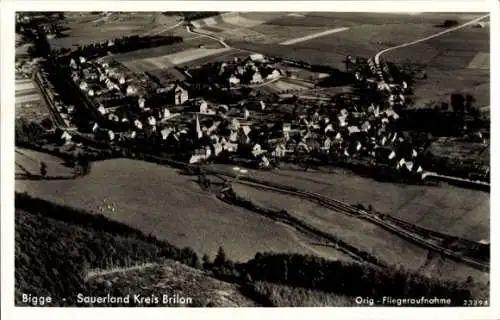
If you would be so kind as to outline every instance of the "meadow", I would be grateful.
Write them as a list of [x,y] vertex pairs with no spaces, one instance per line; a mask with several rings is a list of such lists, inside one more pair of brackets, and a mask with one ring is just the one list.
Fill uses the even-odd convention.
[[78,45],[86,45],[107,40],[136,34],[136,35],[149,33],[151,31],[161,30],[167,26],[174,25],[178,21],[178,17],[174,16],[167,17],[158,12],[113,12],[110,16],[97,15],[86,12],[65,12],[65,24],[68,26],[69,30],[65,32],[65,36],[49,40],[51,45],[55,48],[68,48]]
[[390,266],[400,266],[408,270],[416,271],[432,277],[460,280],[465,280],[470,274],[474,279],[485,281],[487,274],[464,265],[459,264],[448,259],[431,254],[428,250],[411,243],[388,231],[368,222],[336,212],[309,201],[275,192],[271,192],[240,184],[235,184],[233,188],[237,195],[274,210],[285,210],[294,217],[309,224],[319,230],[329,233],[351,245],[380,259]]
[[[222,244],[229,256],[239,261],[251,258],[258,252],[279,252],[312,253],[303,240],[292,234],[290,230],[268,219],[256,215],[249,211],[226,204],[200,189],[193,177],[181,175],[174,169],[149,163],[124,159],[117,159],[94,163],[90,175],[78,179],[62,180],[16,180],[16,191],[29,193],[30,195],[61,204],[70,203],[73,207],[104,215],[110,219],[133,226],[142,231],[168,241],[177,246],[191,246],[199,255],[208,254],[213,257]],[[323,256],[335,259],[337,251],[324,249]],[[56,174],[50,162],[48,166],[49,175]],[[108,205],[114,206],[114,210],[108,209]]]
[[[476,241],[489,239],[490,233],[489,207],[490,193],[482,191],[467,189],[444,184],[434,187],[381,182],[368,178],[356,175],[343,169],[332,169],[330,173],[316,171],[290,170],[281,170],[267,171],[251,170],[249,174],[254,178],[286,185],[299,186],[301,190],[318,193],[347,203],[352,205],[361,204],[365,206],[371,205],[375,210],[395,217],[428,229]],[[212,166],[226,170],[230,170],[229,166],[219,165]]]

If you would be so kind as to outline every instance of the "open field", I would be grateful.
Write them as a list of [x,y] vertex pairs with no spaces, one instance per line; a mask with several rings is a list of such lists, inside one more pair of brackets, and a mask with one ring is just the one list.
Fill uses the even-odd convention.
[[445,138],[440,138],[429,146],[428,151],[436,156],[465,161],[470,161],[474,162],[477,161],[486,164],[490,164],[490,145],[481,143],[463,142],[458,139],[443,137]]
[[15,108],[16,117],[22,117],[28,120],[32,121],[40,121],[48,117],[49,117],[49,111],[38,88],[37,88],[32,80],[29,77],[28,79],[16,80],[15,91],[15,102],[16,110]]
[[197,48],[195,49],[190,49],[166,55],[133,60],[127,60],[122,62],[126,67],[136,73],[149,72],[157,70],[170,70],[177,66],[196,66],[219,61],[226,61],[236,57],[240,58],[244,58],[248,56],[248,53],[230,49],[228,48],[218,48],[214,49],[202,48]]
[[229,48],[211,49],[199,48],[197,49],[191,49],[165,56],[163,58],[168,60],[171,64],[176,65],[184,64],[196,60],[201,59],[208,56],[213,56],[221,54],[226,52],[230,50]]
[[[273,34],[273,30],[287,30],[289,23],[306,29],[312,27],[334,28],[349,27],[349,30],[323,36],[287,46],[269,43],[254,43],[231,41],[232,45],[238,48],[256,51],[266,54],[302,60],[315,64],[326,64],[343,70],[345,55],[372,56],[386,48],[413,41],[443,31],[437,24],[442,23],[444,19],[457,18],[461,23],[482,15],[462,15],[456,18],[452,15],[434,14],[409,15],[361,14],[338,15],[326,13],[307,14],[307,20],[300,18],[287,16],[267,22],[252,29],[260,28],[262,33]],[[417,44],[387,52],[380,58],[399,63],[412,62],[424,66],[427,76],[426,80],[417,82],[415,89],[415,106],[420,107],[449,100],[449,94],[457,91],[474,94],[479,107],[489,105],[489,28],[476,28],[469,26]]]
[[[267,219],[256,215],[249,211],[234,207],[219,201],[213,196],[201,191],[192,177],[178,174],[176,170],[144,162],[119,159],[95,163],[89,176],[73,180],[39,180],[35,181],[21,180],[16,181],[16,191],[28,193],[36,197],[59,203],[70,204],[74,207],[102,214],[109,218],[135,227],[146,233],[150,233],[179,247],[190,246],[199,254],[207,253],[214,257],[219,246],[223,245],[229,257],[236,260],[245,260],[251,258],[258,252],[272,251],[279,252],[312,253],[307,244],[302,242],[299,237],[292,236],[286,228]],[[334,258],[338,251],[322,247],[323,256]],[[100,209],[106,202],[114,204],[115,211]],[[55,173],[51,161],[48,165],[49,176]]]
[[[300,186],[300,189],[318,193],[354,205],[360,203],[365,206],[372,205],[374,209],[425,228],[452,235],[458,236],[475,241],[488,240],[490,235],[489,218],[489,204],[490,194],[486,192],[460,188],[444,184],[438,187],[386,183],[355,175],[340,169],[335,169],[333,173],[311,172],[285,170],[265,171],[251,170],[252,177],[268,181],[294,186]],[[230,170],[229,166],[219,165],[213,165],[218,168]]]
[[222,62],[226,62],[235,58],[244,59],[248,57],[251,53],[232,49],[222,51],[219,53],[214,55],[210,55],[183,63],[179,64],[180,67],[193,67],[203,65],[209,63]]
[[[469,14],[463,13],[427,13],[417,14],[395,13],[377,13],[355,12],[294,12],[294,15],[286,14],[274,18],[266,19],[266,24],[280,26],[297,26],[320,27],[324,27],[328,28],[340,26],[354,26],[362,24],[378,25],[393,24],[418,23],[426,23],[439,24],[448,19],[453,19],[465,21],[470,20],[481,15],[476,13]],[[247,13],[250,14],[257,14],[255,13]]]
[[282,92],[289,90],[305,90],[310,89],[304,85],[301,85],[287,81],[280,80],[267,85],[269,87],[274,91],[279,92],[277,93]]
[[152,48],[138,50],[114,55],[107,59],[113,59],[120,62],[131,61],[139,59],[153,58],[176,53],[197,48],[201,46],[205,46],[208,48],[222,48],[222,46],[217,42],[211,39],[201,37],[199,38],[193,39],[187,42],[182,42],[169,45]]
[[427,79],[418,81],[414,89],[415,97],[414,105],[420,107],[443,102],[448,102],[451,93],[457,92],[473,94],[476,98],[476,103],[479,107],[489,105],[490,96],[489,91],[490,80],[489,71],[489,28],[480,28],[467,27],[408,47],[396,49],[383,55],[382,58],[399,63],[409,62],[423,65],[427,74]]
[[69,47],[79,45],[84,45],[130,35],[148,33],[151,31],[157,31],[177,23],[179,17],[171,16],[168,17],[158,12],[112,12],[109,16],[98,15],[94,15],[87,12],[65,12],[66,24],[70,29],[66,33],[67,37],[56,38],[49,41],[54,48]]
[[468,69],[480,69],[489,70],[490,68],[490,54],[485,52],[478,52],[474,57],[469,63],[467,66]]
[[465,279],[469,274],[478,280],[485,280],[486,274],[464,265],[458,264],[451,260],[431,255],[428,251],[401,238],[384,229],[362,220],[335,212],[309,201],[283,194],[266,190],[261,190],[241,184],[234,184],[233,188],[238,195],[275,210],[285,210],[295,217],[324,232],[328,232],[346,242],[381,259],[390,265],[399,265],[411,270],[415,270],[428,275],[451,279],[455,278]]

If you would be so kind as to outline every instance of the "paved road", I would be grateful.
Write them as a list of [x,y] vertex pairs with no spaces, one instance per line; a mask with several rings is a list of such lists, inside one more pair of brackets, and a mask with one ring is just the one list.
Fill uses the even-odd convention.
[[401,48],[407,47],[416,44],[432,39],[457,30],[464,28],[473,24],[477,23],[483,19],[488,17],[491,15],[489,14],[482,16],[467,22],[461,25],[451,28],[445,30],[429,36],[410,42],[401,44],[393,47],[387,48],[381,51],[376,54],[374,59],[376,64],[379,65],[379,60],[381,55],[388,52]]

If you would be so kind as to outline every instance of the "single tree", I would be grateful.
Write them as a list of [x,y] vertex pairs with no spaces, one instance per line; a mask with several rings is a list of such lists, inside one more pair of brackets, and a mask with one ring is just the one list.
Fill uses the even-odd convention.
[[45,162],[41,162],[40,167],[40,174],[43,178],[44,177],[47,175],[47,167]]
[[210,257],[206,254],[204,254],[202,258],[203,265],[204,267],[209,265],[211,264]]
[[227,257],[225,252],[222,246],[220,246],[218,250],[217,254],[214,261],[214,265],[219,266],[224,265],[227,261]]

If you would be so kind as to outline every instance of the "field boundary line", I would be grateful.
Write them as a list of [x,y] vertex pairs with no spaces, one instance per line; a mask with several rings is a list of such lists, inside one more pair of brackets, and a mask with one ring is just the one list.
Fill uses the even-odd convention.
[[432,35],[416,40],[411,42],[405,43],[382,50],[375,55],[374,59],[376,64],[378,65],[379,63],[380,56],[383,54],[393,50],[406,47],[426,41],[440,36],[461,29],[470,25],[478,22],[485,18],[490,16],[490,14],[486,14],[486,15],[479,17],[458,26],[444,30]]

